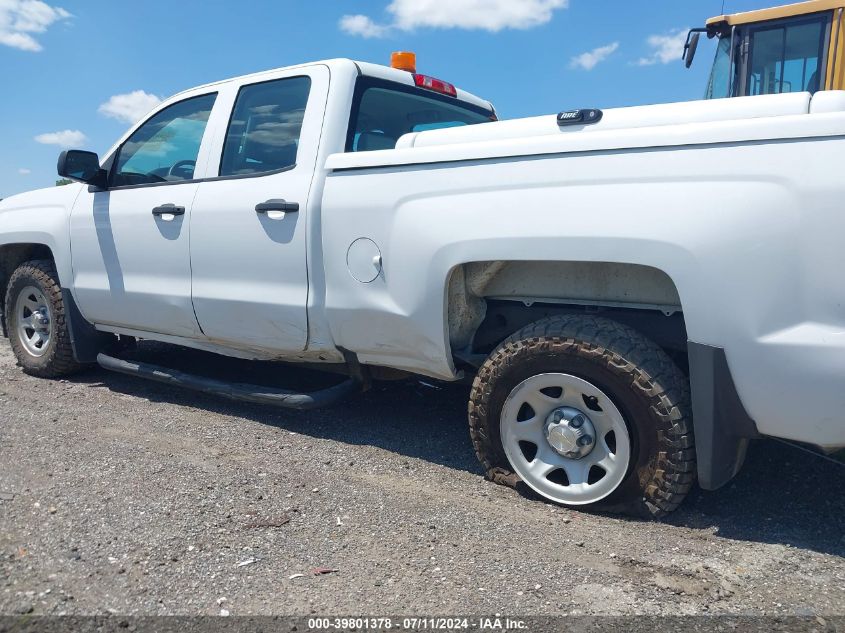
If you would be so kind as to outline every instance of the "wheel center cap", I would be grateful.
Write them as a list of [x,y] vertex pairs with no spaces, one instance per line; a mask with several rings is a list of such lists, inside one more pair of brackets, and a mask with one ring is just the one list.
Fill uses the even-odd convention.
[[42,309],[35,313],[34,314],[34,324],[38,327],[35,329],[44,330],[49,329],[49,318],[46,309]]
[[572,407],[561,407],[551,412],[547,418],[545,430],[547,442],[556,452],[565,457],[573,459],[579,459],[587,455],[594,449],[596,435],[594,425],[584,413]]

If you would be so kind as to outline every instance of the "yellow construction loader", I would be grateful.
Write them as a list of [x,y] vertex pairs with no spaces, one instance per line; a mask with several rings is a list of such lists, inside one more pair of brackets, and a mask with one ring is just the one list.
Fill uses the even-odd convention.
[[845,24],[843,20],[845,0],[811,0],[778,7],[715,17],[707,20],[705,27],[692,29],[689,33],[683,55],[688,68],[692,63],[701,35],[719,40],[705,96],[709,99],[795,92],[845,89]]

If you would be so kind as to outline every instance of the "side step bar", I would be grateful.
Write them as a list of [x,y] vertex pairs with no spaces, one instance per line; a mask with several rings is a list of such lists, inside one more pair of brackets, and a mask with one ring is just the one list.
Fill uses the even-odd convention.
[[355,378],[351,378],[338,385],[311,393],[299,393],[252,384],[234,383],[208,378],[146,363],[122,360],[100,353],[97,357],[98,364],[104,369],[218,396],[233,400],[250,402],[297,410],[310,410],[332,405],[343,399],[363,390],[363,383]]

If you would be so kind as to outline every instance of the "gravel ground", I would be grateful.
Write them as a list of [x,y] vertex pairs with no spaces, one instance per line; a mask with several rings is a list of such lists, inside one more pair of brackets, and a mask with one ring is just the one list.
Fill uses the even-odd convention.
[[[790,614],[826,616],[845,613],[845,469],[770,440],[753,444],[743,473],[723,491],[695,491],[680,510],[663,522],[646,522],[566,510],[485,481],[473,455],[466,425],[466,386],[436,388],[410,383],[383,384],[344,405],[311,413],[282,412],[219,400],[97,370],[63,381],[38,380],[21,374],[7,345],[0,343],[0,613],[71,614],[414,614]],[[312,376],[298,370],[273,370],[265,378],[312,382]],[[146,345],[139,351],[166,364],[177,352]],[[180,362],[210,366],[207,356],[179,353]],[[228,369],[242,375],[256,370],[242,363]],[[334,571],[315,576],[318,567]]]

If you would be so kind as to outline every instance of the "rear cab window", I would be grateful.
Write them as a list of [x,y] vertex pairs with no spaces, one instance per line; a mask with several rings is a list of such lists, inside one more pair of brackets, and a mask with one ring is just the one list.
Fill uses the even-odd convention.
[[389,81],[366,77],[360,77],[356,85],[346,146],[346,152],[355,152],[393,149],[401,136],[407,133],[485,123],[497,120],[493,111],[459,99],[432,91]]

